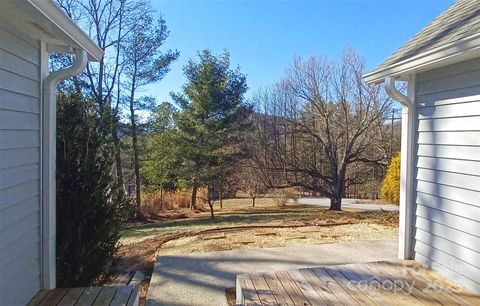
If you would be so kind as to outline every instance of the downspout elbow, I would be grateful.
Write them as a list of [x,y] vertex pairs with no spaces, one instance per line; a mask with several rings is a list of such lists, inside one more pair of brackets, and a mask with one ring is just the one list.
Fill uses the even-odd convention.
[[388,76],[390,77],[386,77],[384,83],[387,94],[393,99],[397,101],[409,109],[412,105],[412,101],[405,95],[396,89],[395,82],[396,81],[394,77]]
[[43,86],[44,93],[49,95],[55,93],[55,88],[58,83],[67,78],[76,76],[82,72],[85,68],[87,64],[88,60],[88,56],[86,50],[75,50],[75,60],[73,64],[69,67],[58,70],[51,73],[46,77],[44,81]]

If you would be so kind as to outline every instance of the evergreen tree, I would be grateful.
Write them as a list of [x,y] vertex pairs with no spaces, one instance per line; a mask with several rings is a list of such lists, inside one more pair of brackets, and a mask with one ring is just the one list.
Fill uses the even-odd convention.
[[135,191],[136,213],[140,215],[141,201],[140,159],[139,146],[139,127],[138,112],[151,110],[154,100],[147,97],[137,99],[137,91],[144,86],[161,80],[169,70],[171,63],[175,61],[179,56],[179,52],[170,50],[163,52],[162,47],[169,34],[165,21],[163,19],[155,20],[149,9],[140,20],[133,26],[131,31],[126,37],[125,41],[122,45],[124,60],[127,65],[124,72],[126,81],[125,82],[129,90],[128,99],[130,126],[130,132],[132,141],[133,157],[132,155],[135,183]]
[[93,101],[86,101],[78,94],[67,95],[61,94],[57,97],[58,104],[57,121],[57,235],[56,243],[57,257],[57,287],[70,287],[87,286],[101,281],[106,272],[105,268],[112,260],[117,249],[120,236],[121,223],[125,209],[129,205],[123,202],[120,197],[115,191],[115,181],[111,174],[112,167],[114,162],[114,150],[110,130],[102,128],[105,115],[100,115]]
[[[183,70],[188,82],[184,85],[182,94],[171,94],[180,108],[180,112],[175,117],[175,121],[178,131],[177,141],[182,150],[182,165],[188,174],[187,178],[192,189],[191,207],[195,208],[198,186],[210,187],[218,178],[226,176],[239,156],[243,154],[240,144],[245,138],[250,126],[248,119],[252,109],[244,100],[244,95],[247,89],[246,78],[239,70],[230,68],[230,57],[227,51],[217,57],[207,50],[198,53],[199,58],[198,62],[190,60]],[[213,217],[213,206],[210,195],[206,202],[210,205],[212,219]]]
[[141,176],[144,187],[148,190],[160,190],[160,199],[163,212],[165,209],[163,201],[164,192],[176,190],[181,184],[180,178],[181,176],[180,172],[182,168],[178,166],[180,163],[180,157],[181,153],[180,149],[176,144],[176,139],[177,133],[173,121],[173,116],[175,111],[172,105],[168,103],[163,103],[152,112],[147,123],[147,128],[150,133],[146,136],[147,146],[147,152],[143,158],[141,165]]

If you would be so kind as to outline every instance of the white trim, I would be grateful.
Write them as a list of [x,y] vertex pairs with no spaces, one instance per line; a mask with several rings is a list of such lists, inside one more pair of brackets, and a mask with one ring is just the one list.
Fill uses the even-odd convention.
[[103,56],[103,50],[98,47],[58,6],[50,0],[25,0],[47,19],[68,36],[68,37],[74,44],[75,49],[81,49],[87,52],[90,60],[100,61]]
[[47,58],[47,73],[42,79],[42,161],[42,230],[41,234],[42,238],[42,289],[54,289],[56,284],[55,271],[56,256],[55,249],[55,234],[56,230],[55,215],[56,183],[55,167],[56,157],[55,139],[56,119],[56,105],[49,102],[45,97],[47,93],[44,85],[48,75],[48,46],[45,45],[46,48],[42,54],[42,62]]
[[402,104],[402,121],[401,144],[400,196],[400,206],[399,211],[400,215],[399,226],[399,259],[411,259],[413,256],[412,248],[413,228],[413,217],[414,205],[413,201],[414,187],[414,162],[415,156],[414,152],[415,144],[416,116],[415,91],[415,75],[410,75],[408,83],[408,90],[407,95],[410,101],[410,108]]
[[[51,285],[52,281],[50,280],[51,272],[45,261],[48,256],[46,245],[44,243],[44,211],[43,207],[49,202],[45,202],[45,194],[44,190],[49,190],[48,183],[44,181],[44,164],[43,160],[44,154],[44,138],[46,137],[44,128],[45,120],[45,110],[43,98],[40,98],[40,171],[40,235],[40,259],[41,271],[40,275],[41,287],[43,289],[51,289]],[[47,45],[44,41],[40,41],[40,79],[41,85],[48,74],[48,65],[49,59]],[[43,86],[40,86],[40,97],[43,97]]]
[[390,76],[398,77],[403,75],[430,69],[477,57],[480,55],[480,34],[476,34],[442,46],[409,58],[399,62],[374,71],[363,76],[363,77],[367,83],[379,83],[383,81],[385,77]]

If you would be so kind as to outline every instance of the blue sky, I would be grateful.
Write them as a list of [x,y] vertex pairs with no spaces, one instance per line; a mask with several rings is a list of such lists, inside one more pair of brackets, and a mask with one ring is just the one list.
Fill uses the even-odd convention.
[[360,0],[327,1],[323,0],[298,1],[248,0],[221,1],[151,0],[156,11],[163,16],[171,33],[165,44],[166,48],[176,49],[180,51],[180,58],[172,65],[170,73],[161,81],[144,88],[143,93],[154,96],[160,101],[170,101],[169,91],[180,91],[184,80],[182,68],[189,59],[195,57],[198,50],[207,48],[218,54],[224,49],[230,50],[232,64],[239,67],[246,76],[249,89],[247,98],[260,88],[273,83],[280,78],[291,60],[296,55],[304,57],[316,54],[326,55],[332,58],[338,58],[345,47],[350,46],[356,49],[366,60],[368,70],[372,69],[452,4],[454,0],[399,0],[395,1],[377,0],[364,1]]

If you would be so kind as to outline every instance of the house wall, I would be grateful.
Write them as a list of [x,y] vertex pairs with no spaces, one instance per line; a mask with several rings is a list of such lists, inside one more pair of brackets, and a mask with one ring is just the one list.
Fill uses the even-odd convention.
[[415,188],[413,199],[415,206],[413,240],[414,258],[418,261],[429,266],[458,283],[480,294],[480,58],[421,73],[416,76],[417,131],[416,135]]
[[7,30],[0,27],[0,276],[0,304],[9,305],[24,305],[40,288],[40,134],[40,115],[41,111],[40,94],[40,46],[39,42]]

